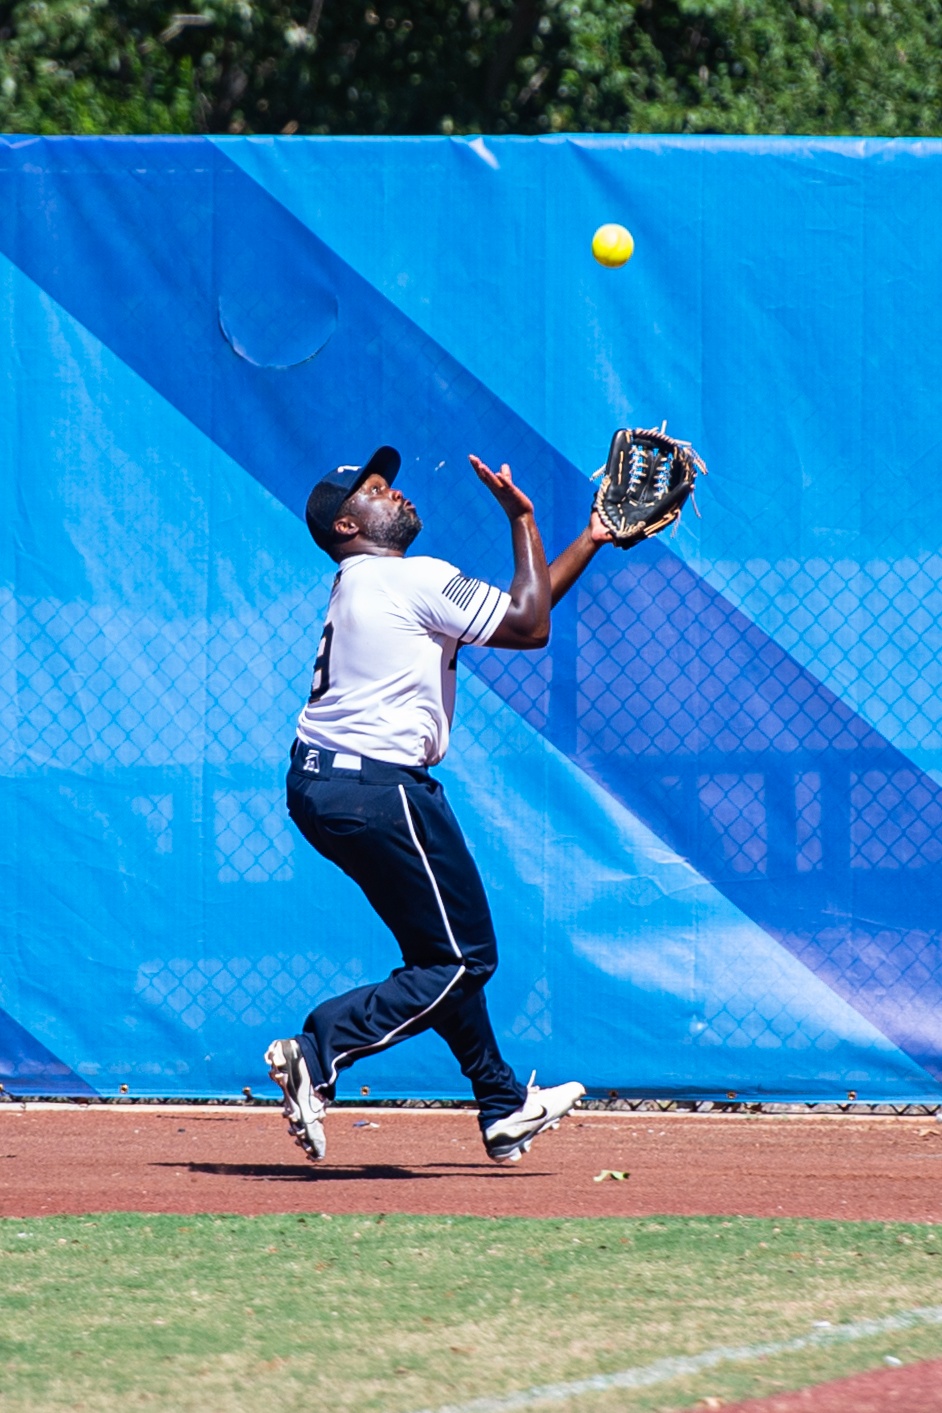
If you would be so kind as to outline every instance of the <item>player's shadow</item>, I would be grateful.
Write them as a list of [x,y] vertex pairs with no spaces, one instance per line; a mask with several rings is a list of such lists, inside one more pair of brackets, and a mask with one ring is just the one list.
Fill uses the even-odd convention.
[[159,1162],[152,1166],[183,1168],[190,1173],[242,1177],[268,1181],[295,1181],[326,1177],[332,1180],[394,1181],[436,1176],[393,1165],[364,1165],[360,1167],[324,1167],[310,1163],[291,1164],[283,1163],[191,1162],[184,1163]]
[[[436,1165],[434,1170],[388,1164],[367,1164],[355,1166],[329,1166],[318,1164],[195,1162],[175,1163],[161,1160],[150,1165],[155,1167],[185,1169],[188,1173],[241,1177],[264,1181],[356,1181],[449,1180],[463,1175],[492,1179],[507,1176],[506,1171],[474,1163],[463,1164],[453,1163]],[[542,1174],[514,1172],[515,1177],[536,1177]]]

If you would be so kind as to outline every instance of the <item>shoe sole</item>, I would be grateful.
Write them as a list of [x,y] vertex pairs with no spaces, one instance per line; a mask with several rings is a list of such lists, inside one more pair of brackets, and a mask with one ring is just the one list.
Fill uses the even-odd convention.
[[[288,1121],[288,1129],[297,1144],[312,1162],[322,1161],[326,1155],[326,1142],[321,1121],[317,1119],[305,1124],[300,1105],[292,1092],[291,1070],[296,1057],[287,1055],[282,1041],[276,1041],[269,1048],[264,1057],[269,1067],[269,1077],[282,1089],[284,1096],[283,1112]],[[318,1133],[317,1139],[312,1139],[309,1131],[315,1127]]]
[[282,1090],[284,1097],[284,1112],[290,1123],[298,1122],[301,1116],[300,1107],[291,1092],[291,1061],[285,1053],[283,1042],[275,1041],[266,1052],[264,1058],[269,1067],[269,1076]]

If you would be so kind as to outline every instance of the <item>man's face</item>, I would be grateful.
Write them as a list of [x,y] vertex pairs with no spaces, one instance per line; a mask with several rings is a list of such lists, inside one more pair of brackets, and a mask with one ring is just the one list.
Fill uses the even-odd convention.
[[376,545],[404,552],[414,540],[423,526],[412,503],[405,498],[400,491],[390,486],[381,475],[374,473],[367,478],[353,495],[343,503],[338,520],[347,515],[357,522],[364,537]]

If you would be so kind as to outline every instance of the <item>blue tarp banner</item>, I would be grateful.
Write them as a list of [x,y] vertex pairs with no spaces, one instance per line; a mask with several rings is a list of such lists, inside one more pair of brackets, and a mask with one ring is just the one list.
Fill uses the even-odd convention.
[[[220,1096],[265,1089],[263,1050],[325,996],[388,973],[399,957],[355,887],[308,848],[285,816],[282,780],[334,573],[302,521],[307,490],[321,474],[390,442],[404,455],[400,482],[426,522],[420,547],[505,586],[512,570],[507,523],[468,469],[467,453],[512,464],[555,554],[586,522],[594,472],[616,426],[660,424],[693,442],[712,470],[678,531],[625,554],[606,548],[556,611],[550,648],[534,655],[463,649],[454,737],[440,774],[491,896],[503,959],[488,1000],[508,1060],[546,1083],[579,1077],[595,1095],[939,1102],[942,1090],[942,486],[937,475],[942,142],[621,137],[523,139],[0,139],[0,351],[3,394],[0,544],[0,1077],[9,1092]],[[450,1054],[435,1036],[420,1036],[346,1072],[339,1094],[468,1097]],[[590,237],[607,220],[631,227],[636,255],[619,271],[593,262]]]

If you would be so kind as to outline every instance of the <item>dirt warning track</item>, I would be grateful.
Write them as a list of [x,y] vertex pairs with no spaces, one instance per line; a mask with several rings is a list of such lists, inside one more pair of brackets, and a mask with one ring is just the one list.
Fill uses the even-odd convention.
[[453,1110],[335,1109],[328,1116],[328,1159],[312,1165],[290,1139],[279,1110],[253,1108],[26,1105],[0,1104],[0,1215],[30,1217],[103,1211],[270,1213],[274,1212],[387,1213],[563,1217],[675,1215],[730,1215],[942,1222],[942,1124],[931,1119],[577,1112],[537,1142],[520,1165],[495,1166],[483,1154],[473,1113]]
[[881,1369],[761,1400],[752,1400],[723,1405],[723,1413],[938,1413],[942,1408],[942,1359],[919,1363],[900,1369]]

